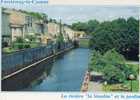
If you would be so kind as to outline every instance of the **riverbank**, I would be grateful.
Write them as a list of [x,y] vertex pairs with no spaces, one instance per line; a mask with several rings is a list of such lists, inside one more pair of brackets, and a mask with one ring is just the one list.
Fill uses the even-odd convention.
[[[51,58],[53,59],[46,60],[40,63],[33,67],[27,68],[29,69],[25,71],[25,69],[23,72],[16,75],[3,81],[2,80],[2,85],[3,91],[50,91],[48,92],[53,91],[53,92],[60,91],[80,91],[82,82],[83,82],[85,72],[88,68],[88,63],[90,54],[90,50],[86,48],[77,48],[61,54],[59,56],[53,57]],[[44,75],[42,74],[47,73]],[[49,69],[49,73],[48,71]]]
[[[68,51],[74,48],[74,46],[70,46],[72,47],[67,48],[52,55],[48,56],[47,57],[35,62],[36,63],[33,63],[14,72],[9,74],[2,77],[2,91],[11,91],[21,89],[25,86],[25,88],[28,83],[29,85],[31,80],[32,81],[36,79],[39,75],[37,74],[41,73],[38,71],[45,69],[41,67],[43,66],[41,65],[45,65],[49,60],[50,59],[61,54],[63,54],[63,53]],[[31,75],[32,77],[29,76]]]
[[102,79],[102,74],[94,71],[90,72],[90,78],[88,91],[91,92],[100,92],[104,90],[102,90],[103,86]]
[[82,85],[81,86],[81,91],[83,92],[87,92],[89,87],[90,78],[90,74],[89,71],[86,71],[83,81]]
[[[81,85],[83,81],[85,74],[85,73],[88,68],[88,63],[90,54],[90,50],[86,48],[75,48],[77,49],[69,50],[71,51],[65,53],[64,55],[60,55],[60,56],[53,59],[55,61],[52,64],[50,72],[46,79],[45,77],[41,83],[33,85],[35,86],[30,86],[23,91],[47,91],[52,92],[63,91],[61,92],[68,91],[72,91],[79,92],[81,89]],[[48,66],[47,64],[42,67],[46,67]],[[39,82],[34,82],[37,83]]]
[[17,74],[27,69],[40,63],[43,61],[47,60],[51,58],[59,55],[67,51],[70,51],[68,50],[75,48],[73,46],[69,48],[67,48],[65,49],[52,55],[45,58],[34,63],[23,68],[15,72],[10,74],[3,77],[2,80],[4,80]]

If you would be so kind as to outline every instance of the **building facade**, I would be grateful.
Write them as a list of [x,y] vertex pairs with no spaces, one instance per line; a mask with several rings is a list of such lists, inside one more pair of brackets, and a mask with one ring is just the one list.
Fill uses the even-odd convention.
[[64,37],[66,40],[66,41],[70,39],[70,40],[74,40],[75,39],[74,35],[75,37],[75,31],[70,28],[71,27],[65,26],[63,27],[64,33]]
[[10,45],[12,35],[11,37],[10,23],[9,18],[9,13],[4,11],[3,10],[2,8],[2,25],[1,23],[2,27],[2,45],[6,46]]
[[48,24],[48,34],[50,34],[55,37],[56,36],[60,33],[60,27],[58,23],[50,22]]
[[[3,37],[5,36],[3,35],[6,35],[5,37],[9,37],[7,35],[8,34],[11,41],[11,42],[15,41],[18,37],[26,38],[27,35],[36,35],[36,36],[38,39],[38,41],[41,41],[42,34],[43,35],[47,34],[48,30],[47,25],[46,16],[42,16],[44,17],[42,19],[36,18],[38,17],[32,16],[32,15],[20,10],[10,9],[3,9],[2,12],[3,12],[2,14],[2,18],[3,22],[2,23],[2,27]],[[6,38],[4,38],[2,38],[4,39]],[[7,31],[9,32],[6,32]]]
[[[60,33],[63,35],[64,39],[64,41],[75,40],[76,36],[77,38],[77,33],[80,34],[77,32],[76,32],[69,27],[69,26],[62,24],[60,19],[60,23],[54,22],[52,21],[48,22],[48,19],[46,15],[38,13],[32,12],[28,12],[20,10],[10,9],[5,8],[3,9],[2,10],[2,41],[7,43],[8,45],[12,44],[12,42],[16,41],[17,38],[20,37],[27,40],[26,38],[31,36],[29,35],[31,35],[35,36],[37,40],[35,41],[37,42],[41,42],[45,44],[46,44],[50,41],[56,41],[57,37],[61,34]],[[41,16],[41,18],[37,17],[40,16]]]

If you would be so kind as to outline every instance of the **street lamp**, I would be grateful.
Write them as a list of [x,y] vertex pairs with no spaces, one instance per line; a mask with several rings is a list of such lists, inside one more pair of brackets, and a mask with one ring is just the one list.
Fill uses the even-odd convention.
[[104,82],[105,90],[106,92],[107,90],[107,83],[108,85],[107,81]]
[[132,90],[132,82],[135,78],[136,77],[132,74],[129,75],[129,79],[131,82],[131,92]]

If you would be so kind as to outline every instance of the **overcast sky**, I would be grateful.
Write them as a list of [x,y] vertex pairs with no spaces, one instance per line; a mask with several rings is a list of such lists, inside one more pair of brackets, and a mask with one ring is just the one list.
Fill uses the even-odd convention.
[[74,22],[80,21],[84,21],[82,22],[92,19],[96,19],[100,21],[111,20],[121,17],[123,18],[127,18],[132,16],[138,19],[139,15],[139,8],[134,6],[90,6],[92,5],[88,6],[70,6],[64,6],[59,5],[61,6],[52,5],[54,6],[42,5],[10,5],[6,4],[8,5],[2,5],[5,7],[12,8],[21,9],[29,11],[42,12],[47,14],[49,18],[53,18],[57,20],[59,20],[61,18],[64,23],[70,24]]

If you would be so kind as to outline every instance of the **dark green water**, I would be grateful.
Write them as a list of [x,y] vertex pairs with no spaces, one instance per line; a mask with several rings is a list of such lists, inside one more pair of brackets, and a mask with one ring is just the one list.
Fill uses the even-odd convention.
[[[74,49],[55,59],[53,60],[55,60],[51,65],[51,69],[48,76],[47,77],[46,71],[44,71],[41,77],[37,79],[33,82],[32,83],[29,87],[24,90],[27,91],[80,91],[81,86],[84,76],[86,69],[87,71],[89,61],[90,51],[89,49],[81,48],[77,48],[79,49]],[[47,67],[49,65],[47,65],[43,67]]]

